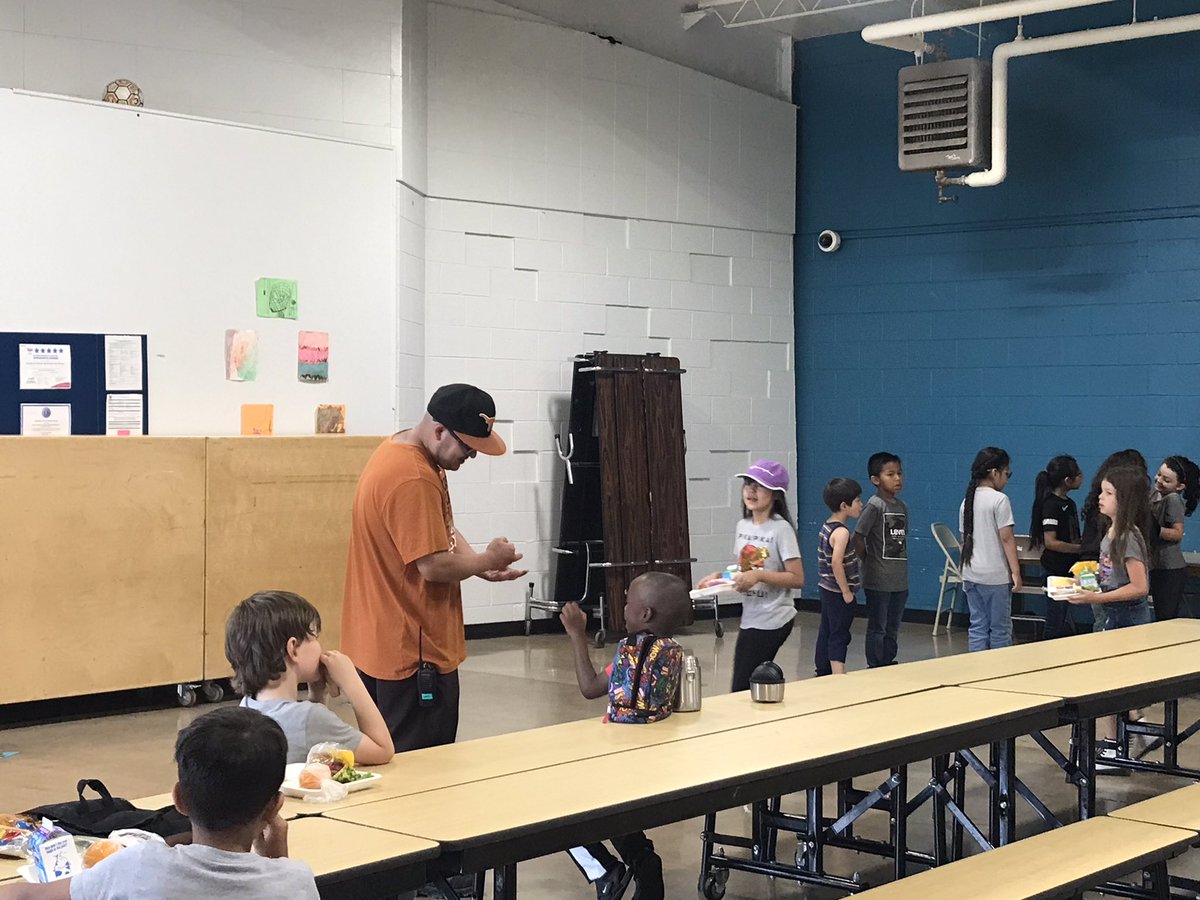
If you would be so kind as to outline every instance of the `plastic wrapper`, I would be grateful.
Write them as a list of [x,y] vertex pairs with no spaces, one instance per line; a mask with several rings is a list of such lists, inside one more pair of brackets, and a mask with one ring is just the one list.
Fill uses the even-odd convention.
[[349,794],[348,787],[344,784],[339,783],[330,778],[321,781],[316,793],[309,793],[304,796],[304,803],[326,803],[338,801],[343,799]]
[[11,814],[0,814],[0,856],[19,858],[29,858],[29,839],[39,825],[35,820],[26,816]]
[[308,764],[323,764],[329,767],[332,779],[336,782],[343,784],[348,784],[370,776],[365,773],[360,773],[355,768],[355,759],[353,751],[344,748],[334,743],[320,743],[310,749],[307,759]]

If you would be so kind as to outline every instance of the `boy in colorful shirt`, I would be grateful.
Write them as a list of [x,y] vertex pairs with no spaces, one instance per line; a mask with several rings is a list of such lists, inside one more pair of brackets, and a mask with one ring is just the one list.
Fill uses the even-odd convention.
[[[688,587],[677,576],[652,571],[636,578],[629,586],[625,606],[625,625],[628,637],[619,641],[613,661],[603,672],[597,673],[589,656],[586,632],[587,615],[576,603],[565,604],[560,618],[573,646],[578,685],[584,697],[594,699],[608,694],[609,706],[604,721],[620,724],[647,724],[667,718],[672,712],[682,669],[682,649],[671,637],[676,629],[686,621],[690,607]],[[662,876],[662,863],[646,835],[640,831],[611,839],[621,863],[600,843],[570,850],[572,857],[596,887],[598,900],[620,897],[631,879],[635,882],[634,900],[663,900],[666,894]]]

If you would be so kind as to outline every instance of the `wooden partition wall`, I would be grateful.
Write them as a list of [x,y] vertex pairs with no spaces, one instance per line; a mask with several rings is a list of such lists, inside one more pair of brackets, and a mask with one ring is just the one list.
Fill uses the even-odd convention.
[[322,613],[326,643],[337,646],[352,497],[359,472],[382,437],[328,436],[259,438],[50,438],[2,437],[0,443],[0,658],[6,662],[0,682],[0,704],[218,678],[230,674],[223,653],[224,619],[233,604],[256,589],[289,589],[310,598]]
[[0,656],[0,704],[198,680],[203,671],[205,438],[1,437],[0,442]]
[[324,646],[339,647],[340,623],[352,501],[359,474],[382,437],[327,436],[275,437],[270,439],[214,438],[208,440],[207,468],[206,591],[204,665],[205,678],[227,677],[230,672],[224,653],[224,622],[233,605],[253,592],[266,589],[290,590],[307,598],[321,612]]

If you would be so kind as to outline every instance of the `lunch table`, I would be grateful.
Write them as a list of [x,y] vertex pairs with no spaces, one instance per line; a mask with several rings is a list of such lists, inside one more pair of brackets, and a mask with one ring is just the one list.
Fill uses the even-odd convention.
[[[1034,735],[1036,742],[1077,782],[1079,818],[1090,818],[1095,812],[1095,718],[1158,703],[1166,704],[1163,724],[1127,723],[1119,717],[1117,758],[1109,761],[1122,768],[1200,779],[1200,771],[1178,765],[1178,745],[1200,730],[1200,723],[1180,732],[1178,725],[1178,698],[1200,691],[1200,643],[1194,642],[1156,648],[1121,656],[968,683],[975,688],[1058,698],[1062,700],[1059,725],[1073,725],[1073,746],[1070,759],[1057,750],[1042,734]],[[1134,733],[1146,734],[1163,741],[1164,761],[1159,763],[1131,756],[1127,738]]]
[[[1056,699],[963,688],[936,689],[765,722],[585,760],[574,761],[326,812],[326,818],[423,837],[441,845],[443,870],[471,871],[497,870],[497,898],[515,897],[517,862],[631,830],[644,829],[846,778],[941,756],[959,748],[996,741],[1050,726],[1058,717]],[[899,817],[897,844],[903,846],[904,816]],[[607,785],[603,793],[592,789],[593,784]]]
[[399,892],[416,888],[426,883],[428,863],[437,857],[440,849],[435,842],[407,835],[352,824],[325,817],[314,816],[295,819],[288,824],[289,858],[306,862],[313,870],[322,900],[368,900],[395,896]]

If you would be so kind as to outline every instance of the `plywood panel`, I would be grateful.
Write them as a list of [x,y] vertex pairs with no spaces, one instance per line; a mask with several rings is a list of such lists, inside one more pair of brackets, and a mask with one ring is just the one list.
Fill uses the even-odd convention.
[[204,440],[200,438],[0,438],[0,593],[4,621],[0,631],[0,659],[10,662],[0,683],[0,704],[195,680],[202,672],[204,563]]
[[300,593],[316,606],[323,617],[323,644],[338,647],[342,601],[352,502],[357,479],[369,456],[384,438],[337,435],[318,435],[302,437],[214,438],[208,440],[205,611],[205,675],[212,679],[230,674],[224,654],[224,623],[229,612],[238,601],[258,590],[279,589]]

